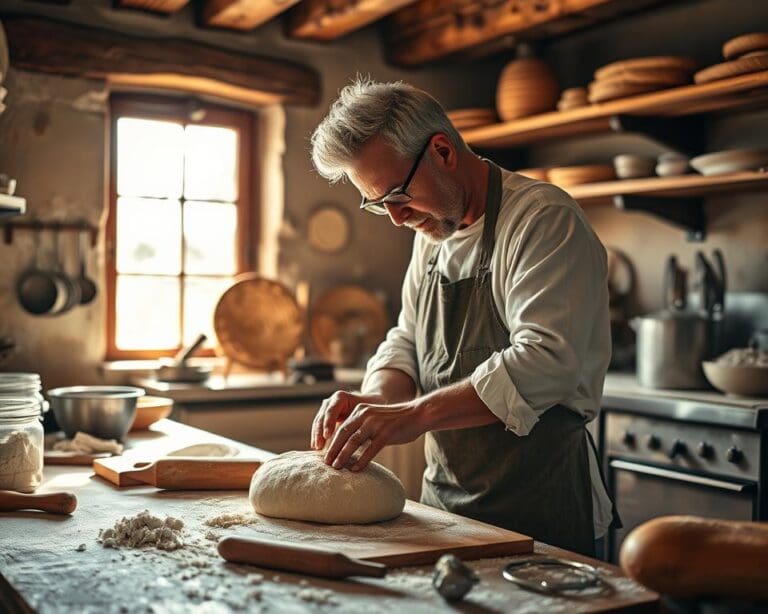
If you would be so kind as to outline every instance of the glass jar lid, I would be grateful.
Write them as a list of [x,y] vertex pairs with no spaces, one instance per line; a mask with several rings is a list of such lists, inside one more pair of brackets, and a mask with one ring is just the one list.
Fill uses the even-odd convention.
[[42,404],[40,400],[35,398],[15,397],[0,397],[0,421],[7,419],[32,418],[41,416]]

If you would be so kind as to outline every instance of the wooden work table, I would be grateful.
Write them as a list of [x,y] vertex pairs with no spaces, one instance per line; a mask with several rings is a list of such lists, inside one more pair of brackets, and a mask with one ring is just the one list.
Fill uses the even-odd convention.
[[[244,491],[164,491],[142,486],[120,489],[94,475],[88,466],[47,466],[40,492],[71,491],[78,497],[78,508],[70,517],[33,512],[0,513],[0,612],[123,612],[144,611],[187,612],[196,607],[205,612],[268,611],[407,612],[462,611],[558,611],[581,612],[612,611],[656,611],[658,596],[624,577],[617,568],[536,542],[535,553],[589,562],[600,566],[613,592],[597,596],[573,598],[552,597],[528,592],[505,581],[500,574],[503,563],[515,557],[469,562],[482,580],[458,606],[445,603],[431,585],[431,566],[394,569],[383,579],[354,579],[331,581],[225,562],[216,552],[217,539],[241,531],[244,527],[212,528],[205,521],[221,515],[251,513]],[[157,516],[176,516],[184,521],[185,547],[172,552],[105,548],[97,541],[99,530],[112,527],[121,517],[136,515],[146,509]],[[193,443],[225,442],[240,448],[242,454],[264,452],[166,419],[141,436],[128,439],[130,454],[152,457]]]

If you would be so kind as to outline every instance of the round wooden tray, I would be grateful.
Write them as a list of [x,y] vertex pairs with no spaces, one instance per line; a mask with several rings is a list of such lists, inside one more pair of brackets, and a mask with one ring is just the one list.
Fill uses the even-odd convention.
[[615,173],[612,165],[580,165],[582,166],[558,167],[548,169],[548,180],[554,184],[563,187],[605,181],[609,181],[615,179]]
[[600,80],[621,72],[626,70],[641,69],[676,69],[692,72],[697,68],[697,63],[694,59],[680,56],[650,56],[646,57],[633,58],[619,61],[608,64],[596,70],[594,76],[596,80]]
[[309,326],[310,337],[317,352],[323,357],[329,360],[352,366],[373,353],[378,345],[385,337],[388,327],[388,319],[384,306],[379,298],[364,288],[357,286],[349,285],[332,288],[320,296],[312,305]]
[[657,84],[639,83],[607,82],[605,83],[593,82],[590,85],[589,101],[592,103],[597,103],[651,92],[666,88],[667,86]]
[[256,369],[277,370],[284,368],[287,360],[300,344],[304,327],[302,311],[291,292],[278,282],[250,273],[236,277],[234,284],[223,293],[214,311],[214,329],[222,352],[233,361]]
[[671,86],[681,85],[691,83],[692,79],[692,71],[688,70],[672,68],[636,68],[616,71],[607,76],[598,79],[594,83],[602,85],[611,83],[646,84],[655,84]]
[[768,50],[768,32],[752,33],[738,36],[725,42],[722,49],[723,56],[727,60],[731,60],[755,51]]
[[765,54],[753,55],[714,65],[701,70],[694,75],[695,82],[701,84],[736,76],[764,70],[768,70],[768,51]]

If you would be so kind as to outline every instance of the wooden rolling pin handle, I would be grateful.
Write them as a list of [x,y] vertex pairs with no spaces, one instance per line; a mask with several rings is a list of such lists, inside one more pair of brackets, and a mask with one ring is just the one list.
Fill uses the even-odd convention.
[[75,495],[71,493],[64,492],[44,494],[26,494],[13,491],[2,490],[0,493],[0,511],[36,510],[56,514],[70,514],[75,511],[77,504],[77,499]]
[[218,547],[219,554],[225,559],[231,562],[252,564],[263,567],[324,577],[339,579],[352,576],[384,577],[388,571],[386,565],[349,558],[342,553],[315,547],[301,546],[268,540],[236,537],[226,537],[219,542]]

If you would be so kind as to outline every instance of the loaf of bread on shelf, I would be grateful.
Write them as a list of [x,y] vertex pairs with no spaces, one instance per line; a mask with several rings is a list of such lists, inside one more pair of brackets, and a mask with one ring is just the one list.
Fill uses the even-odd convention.
[[620,564],[626,574],[647,587],[662,594],[682,598],[707,597],[730,597],[757,600],[768,599],[768,522],[742,522],[710,519],[693,516],[666,516],[646,522],[632,531],[621,546]]

